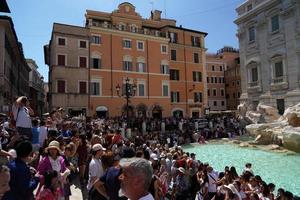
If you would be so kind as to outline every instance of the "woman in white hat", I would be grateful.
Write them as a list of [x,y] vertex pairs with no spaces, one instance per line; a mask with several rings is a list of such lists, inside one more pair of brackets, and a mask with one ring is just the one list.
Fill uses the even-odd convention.
[[53,170],[58,172],[58,174],[64,176],[63,172],[64,173],[68,171],[66,167],[64,159],[61,155],[61,151],[59,142],[54,140],[53,141],[49,143],[48,147],[45,149],[46,155],[47,156],[43,157],[39,163],[37,170],[38,170],[39,174],[43,175],[44,176],[45,175],[47,171],[49,171]]

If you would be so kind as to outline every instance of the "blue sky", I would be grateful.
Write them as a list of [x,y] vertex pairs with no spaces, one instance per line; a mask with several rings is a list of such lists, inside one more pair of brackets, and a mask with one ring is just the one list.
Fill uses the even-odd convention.
[[[19,40],[23,45],[24,53],[26,58],[34,59],[38,65],[39,72],[45,77],[46,82],[48,79],[48,66],[44,64],[43,46],[49,43],[53,24],[54,22],[80,26],[83,26],[85,22],[85,13],[86,9],[108,12],[115,10],[120,3],[124,2],[124,0],[6,0],[12,13],[8,15],[12,17],[17,35]],[[166,17],[177,20],[177,26],[182,25],[183,27],[202,31],[209,33],[205,41],[208,52],[214,52],[226,45],[238,47],[238,42],[236,36],[236,26],[233,22],[236,17],[235,8],[246,0],[127,0],[136,7],[136,11],[144,18],[149,18],[152,8],[163,11],[162,16],[164,18],[166,9]]]

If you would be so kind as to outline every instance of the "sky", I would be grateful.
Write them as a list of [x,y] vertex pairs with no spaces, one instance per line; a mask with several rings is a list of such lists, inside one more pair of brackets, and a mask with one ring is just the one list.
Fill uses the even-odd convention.
[[[126,1],[126,0],[7,0],[11,12],[10,14],[0,13],[0,15],[8,15],[12,18],[19,42],[23,43],[23,48],[25,57],[35,60],[38,66],[38,71],[44,76],[46,83],[48,80],[48,67],[44,62],[43,46],[49,43],[54,22],[72,25],[84,26],[85,22],[85,13],[87,9],[106,12],[111,12],[117,8],[119,4]],[[177,22],[177,26],[181,25],[185,28],[187,28],[209,33],[205,39],[205,45],[209,52],[213,53],[225,46],[230,46],[238,48],[238,41],[236,35],[237,26],[233,23],[237,16],[235,8],[246,0],[127,0],[135,6],[138,13],[144,18],[149,18],[152,9],[161,10],[163,18],[175,19]]]

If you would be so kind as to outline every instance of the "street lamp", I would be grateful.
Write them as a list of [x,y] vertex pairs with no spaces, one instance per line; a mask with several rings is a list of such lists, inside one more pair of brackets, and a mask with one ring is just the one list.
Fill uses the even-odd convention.
[[134,96],[135,96],[135,95],[137,88],[137,87],[135,83],[131,84],[130,85],[130,81],[128,77],[127,77],[125,81],[125,91],[122,91],[121,95],[120,92],[121,88],[119,84],[116,86],[116,90],[119,97],[124,97],[126,100],[126,117],[127,127],[129,123],[129,111],[128,107],[129,109],[130,98]]

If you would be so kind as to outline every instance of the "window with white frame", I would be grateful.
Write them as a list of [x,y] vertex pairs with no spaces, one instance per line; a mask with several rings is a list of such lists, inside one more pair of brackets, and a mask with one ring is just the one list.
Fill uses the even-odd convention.
[[66,81],[64,80],[57,80],[57,93],[65,93],[66,91]]
[[93,35],[91,40],[93,41],[90,41],[94,44],[101,44],[101,36],[99,35]]
[[168,62],[165,60],[164,59],[161,63],[160,70],[161,74],[169,74],[169,69]]
[[193,73],[193,81],[196,82],[201,82],[202,80],[202,76],[201,72],[195,71]]
[[180,102],[180,95],[178,91],[171,91],[171,102],[175,103]]
[[132,71],[132,58],[129,56],[124,56],[123,59],[123,70],[126,71]]
[[194,102],[197,103],[201,103],[202,101],[202,93],[200,92],[194,92]]
[[79,89],[78,87],[79,94],[86,94],[87,92],[87,81],[79,81]]
[[169,84],[167,82],[163,82],[162,85],[162,96],[167,97],[169,96]]
[[137,41],[137,50],[140,51],[144,51],[144,42],[142,41]]
[[222,87],[220,90],[221,96],[225,96],[225,91]]
[[255,40],[256,35],[255,34],[255,28],[256,27],[252,26],[250,28],[249,26],[248,33],[248,41],[250,42],[254,42]]
[[131,31],[132,32],[136,33],[137,31],[138,30],[136,25],[134,24],[133,23],[130,27]]
[[285,74],[282,73],[284,73],[283,68],[283,61],[281,60],[282,61],[278,61],[274,63],[274,77],[276,78],[281,77]]
[[124,31],[126,27],[127,26],[123,23],[121,23],[118,25],[119,29],[119,30]]
[[90,95],[96,96],[100,96],[101,94],[101,92],[100,85],[101,87],[100,83],[101,85],[101,80],[97,79],[92,79],[90,83]]
[[279,29],[279,25],[280,27],[279,22],[279,15],[274,15],[276,16],[271,17],[271,31],[272,33],[278,31]]
[[213,96],[217,96],[217,90],[215,89],[213,89]]
[[137,94],[139,96],[145,96],[145,81],[138,81],[137,86],[137,91],[138,89]]
[[132,44],[131,46],[131,40],[127,39],[124,39],[123,42],[123,48],[131,49]]
[[168,52],[167,45],[161,45],[161,53],[163,54],[167,54]]
[[258,80],[258,68],[256,67],[252,67],[251,70],[251,80],[250,78],[251,82],[257,82]]
[[87,68],[87,57],[83,56],[79,56],[79,67],[83,68]]
[[280,55],[278,55],[271,58],[272,75],[273,83],[280,83],[286,81],[285,78],[285,67],[283,57]]
[[136,67],[136,71],[139,72],[146,72],[146,66],[145,59],[142,57],[138,57],[137,60]]

